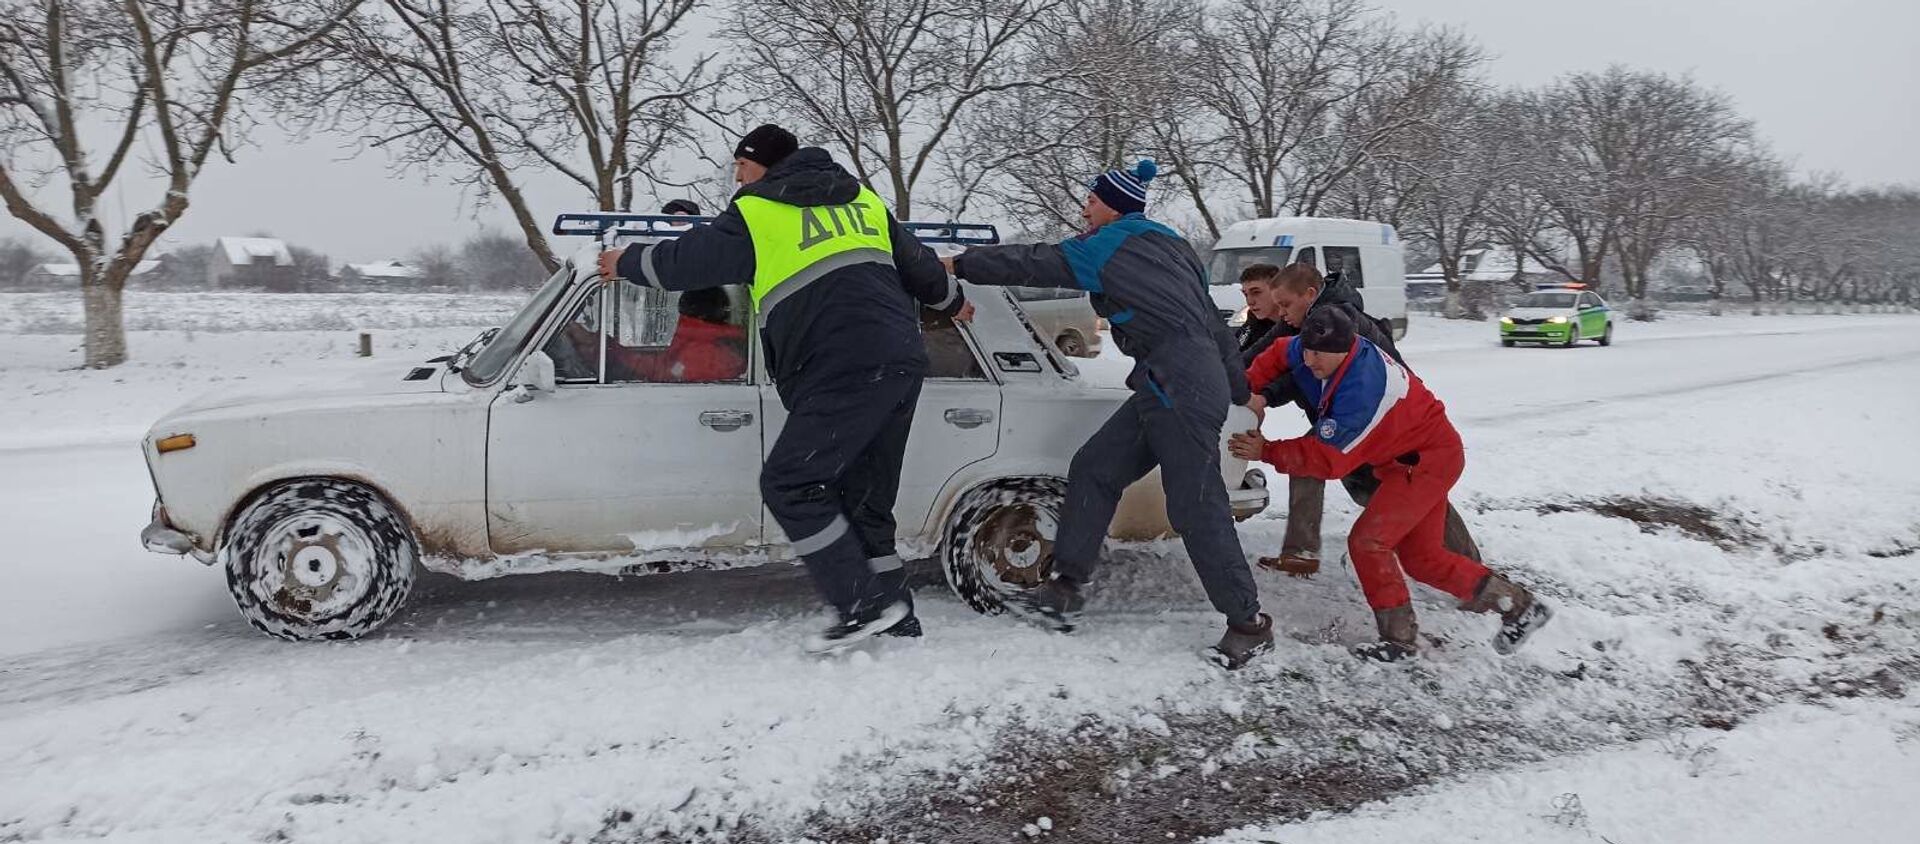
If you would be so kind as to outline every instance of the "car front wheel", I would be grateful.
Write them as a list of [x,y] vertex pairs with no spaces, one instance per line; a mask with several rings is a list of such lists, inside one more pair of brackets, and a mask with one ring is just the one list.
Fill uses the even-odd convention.
[[334,640],[358,638],[380,627],[401,609],[411,591],[418,551],[405,519],[378,493],[362,485],[335,479],[313,478],[286,482],[262,492],[236,517],[224,539],[221,552],[231,593],[249,624],[270,635],[287,640]]
[[1001,480],[967,492],[953,510],[942,545],[941,558],[946,579],[955,593],[974,610],[989,615],[1001,612],[1007,597],[1038,586],[1051,574],[1053,543],[1066,490],[1066,481],[1052,476]]
[[1578,344],[1581,340],[1581,333],[1578,325],[1573,325],[1569,329],[1565,339],[1562,345],[1566,348],[1570,348]]

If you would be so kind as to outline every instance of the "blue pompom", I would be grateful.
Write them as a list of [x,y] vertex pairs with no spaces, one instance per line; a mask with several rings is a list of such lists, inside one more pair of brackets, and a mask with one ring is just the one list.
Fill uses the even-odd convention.
[[1140,183],[1144,185],[1150,182],[1158,173],[1157,164],[1151,159],[1143,159],[1136,164],[1132,174]]

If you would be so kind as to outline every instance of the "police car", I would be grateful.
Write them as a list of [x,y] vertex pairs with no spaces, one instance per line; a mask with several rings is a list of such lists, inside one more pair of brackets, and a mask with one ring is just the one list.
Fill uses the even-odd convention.
[[1582,284],[1543,284],[1527,294],[1499,320],[1500,339],[1503,346],[1511,347],[1521,342],[1547,344],[1570,347],[1584,340],[1595,340],[1603,347],[1611,344],[1614,325],[1614,312],[1602,298]]
[[[580,213],[561,217],[554,234],[594,236],[502,326],[485,331],[452,355],[345,383],[289,385],[266,395],[210,395],[161,418],[142,442],[158,498],[142,538],[146,548],[221,566],[242,614],[259,630],[286,639],[345,639],[375,630],[403,607],[419,564],[466,579],[557,570],[642,573],[755,565],[793,557],[785,536],[763,509],[758,481],[762,461],[787,416],[767,374],[746,288],[722,288],[691,306],[677,293],[597,276],[596,258],[606,245],[675,237],[698,218]],[[1122,386],[1092,383],[1035,328],[1005,290],[968,286],[977,313],[969,325],[930,315],[922,325],[931,363],[910,436],[895,512],[902,552],[937,556],[955,593],[976,610],[995,613],[1010,594],[1043,582],[1072,455],[1131,393]],[[1169,533],[1156,475],[1130,489],[1112,528],[1118,538],[1147,539]],[[1249,518],[1267,506],[1266,479],[1223,451],[1222,474],[1237,518]],[[954,244],[997,243],[993,227],[907,224],[923,241]],[[1253,427],[1252,412],[1235,407],[1228,431]]]

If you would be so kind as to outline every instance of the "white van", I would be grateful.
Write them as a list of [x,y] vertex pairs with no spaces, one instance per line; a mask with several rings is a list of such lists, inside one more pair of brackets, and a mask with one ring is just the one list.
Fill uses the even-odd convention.
[[1239,273],[1250,264],[1266,263],[1281,266],[1297,262],[1310,262],[1324,273],[1337,272],[1363,295],[1366,313],[1392,322],[1394,338],[1404,337],[1407,329],[1406,288],[1403,246],[1392,226],[1376,222],[1331,218],[1290,217],[1248,220],[1229,225],[1215,245],[1209,268],[1210,292],[1217,307],[1229,318],[1243,310],[1245,302],[1239,288]]

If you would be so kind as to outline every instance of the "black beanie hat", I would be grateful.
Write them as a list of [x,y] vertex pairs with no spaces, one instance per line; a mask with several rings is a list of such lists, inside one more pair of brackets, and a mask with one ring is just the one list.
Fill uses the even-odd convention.
[[799,146],[796,138],[790,131],[773,124],[763,124],[745,135],[734,150],[734,158],[756,162],[767,167],[774,166],[797,150]]
[[700,215],[700,210],[697,204],[688,199],[680,198],[667,202],[662,209],[662,214],[673,215],[691,215],[696,216]]
[[1157,165],[1152,159],[1138,161],[1131,171],[1116,169],[1110,170],[1089,182],[1089,187],[1109,208],[1124,215],[1144,212],[1148,201],[1147,186],[1158,173]]
[[1305,320],[1300,335],[1302,346],[1310,350],[1329,353],[1345,353],[1351,350],[1355,341],[1355,330],[1353,322],[1342,309],[1335,307],[1320,307],[1311,310]]

